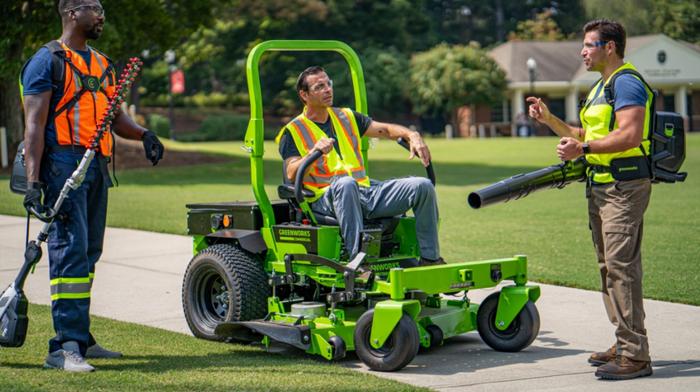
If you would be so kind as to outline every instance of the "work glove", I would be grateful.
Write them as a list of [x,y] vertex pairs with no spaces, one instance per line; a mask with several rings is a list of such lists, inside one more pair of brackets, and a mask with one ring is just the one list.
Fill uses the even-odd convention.
[[45,214],[45,209],[42,203],[42,190],[43,188],[40,182],[27,182],[27,188],[23,204],[25,208],[28,212],[32,213],[31,209],[32,210],[40,214]]
[[164,147],[155,134],[152,131],[148,130],[143,133],[142,140],[145,152],[146,158],[148,160],[155,166],[163,156],[164,151]]

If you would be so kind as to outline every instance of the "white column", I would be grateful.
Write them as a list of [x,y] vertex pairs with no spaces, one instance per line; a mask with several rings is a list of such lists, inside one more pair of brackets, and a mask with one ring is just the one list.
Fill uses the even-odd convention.
[[511,136],[517,136],[517,117],[518,113],[525,112],[524,103],[524,97],[522,89],[516,89],[513,93],[513,98],[511,106],[513,109],[511,115]]
[[573,124],[578,122],[579,113],[578,112],[579,94],[579,90],[578,86],[574,86],[567,95],[565,99],[565,121],[568,123]]
[[0,167],[4,168],[8,166],[8,155],[7,138],[6,127],[0,127]]
[[678,88],[675,93],[675,111],[681,115],[684,119],[688,119],[687,104],[687,87],[684,85]]

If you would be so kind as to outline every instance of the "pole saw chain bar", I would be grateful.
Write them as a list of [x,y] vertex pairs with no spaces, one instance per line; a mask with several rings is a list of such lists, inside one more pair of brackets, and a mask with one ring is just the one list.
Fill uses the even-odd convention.
[[105,132],[111,128],[111,124],[119,113],[121,104],[125,101],[126,96],[131,86],[135,80],[143,64],[141,60],[136,57],[131,57],[121,74],[114,92],[110,98],[108,105],[104,112],[104,115],[97,128],[97,131],[91,140],[90,149],[95,150],[99,147],[99,143]]

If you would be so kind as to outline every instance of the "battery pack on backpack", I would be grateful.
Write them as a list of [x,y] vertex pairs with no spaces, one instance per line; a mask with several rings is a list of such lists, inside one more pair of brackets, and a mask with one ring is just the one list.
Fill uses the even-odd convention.
[[685,132],[683,118],[678,113],[658,111],[655,114],[654,124],[650,138],[650,154],[652,173],[652,180],[656,182],[667,182],[672,183],[678,181],[684,181],[688,174],[679,172],[685,158]]

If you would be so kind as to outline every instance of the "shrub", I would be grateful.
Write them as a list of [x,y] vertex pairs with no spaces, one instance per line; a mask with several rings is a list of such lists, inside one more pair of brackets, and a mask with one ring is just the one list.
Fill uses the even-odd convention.
[[248,117],[246,116],[231,114],[225,114],[221,115],[213,115],[207,116],[200,126],[197,132],[183,135],[177,139],[183,141],[214,141],[237,140],[243,140],[246,130],[248,122]]
[[154,113],[149,116],[148,121],[148,128],[162,138],[169,138],[171,130],[170,121],[167,117]]

